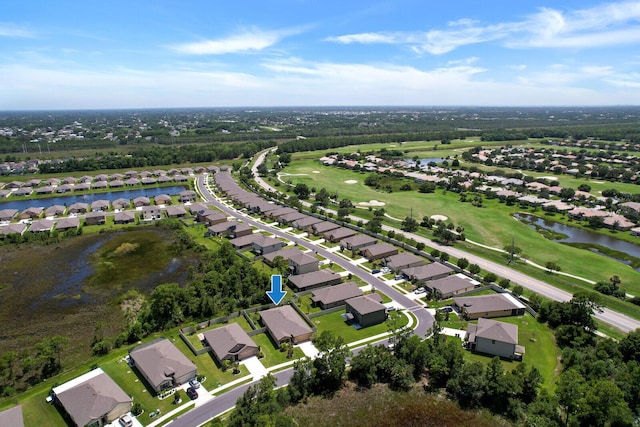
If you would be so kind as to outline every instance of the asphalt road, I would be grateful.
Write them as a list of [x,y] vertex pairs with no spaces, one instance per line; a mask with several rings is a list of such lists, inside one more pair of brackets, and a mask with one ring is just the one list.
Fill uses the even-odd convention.
[[[505,265],[499,264],[451,246],[444,246],[427,238],[403,231],[399,228],[383,225],[383,231],[393,231],[413,238],[418,242],[424,243],[426,247],[443,251],[456,258],[467,258],[470,263],[479,265],[484,270],[498,275],[537,293],[549,299],[563,302],[572,299],[572,294],[557,288],[541,280],[526,275]],[[605,307],[602,311],[594,314],[596,318],[626,333],[633,331],[640,328],[640,321]],[[277,191],[260,178],[257,172],[257,167],[271,149],[258,154],[252,168],[256,182],[262,187],[270,191]],[[363,219],[356,216],[351,215],[351,220],[358,221]]]
[[[434,318],[427,310],[391,287],[378,278],[350,263],[345,259],[315,245],[314,248],[318,253],[342,267],[347,271],[373,285],[416,316],[418,322],[414,330],[415,334],[424,337],[428,334],[434,323]],[[254,381],[228,391],[197,407],[180,416],[168,425],[172,427],[194,427],[199,426],[233,408],[238,398],[251,386],[258,382]],[[220,202],[213,196],[205,184],[208,175],[200,175],[197,180],[198,189],[208,204],[213,205],[229,215],[240,218],[247,223],[260,229],[265,230],[306,247],[310,246],[309,242],[275,229],[244,215]],[[293,367],[273,374],[279,386],[287,385],[293,373]],[[351,350],[355,356],[364,346]]]

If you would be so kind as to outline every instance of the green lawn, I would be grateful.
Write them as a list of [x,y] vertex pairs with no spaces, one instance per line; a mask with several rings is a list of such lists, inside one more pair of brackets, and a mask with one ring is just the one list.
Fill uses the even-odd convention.
[[313,307],[312,304],[312,300],[311,302],[312,293],[300,296],[298,302],[295,304],[299,306],[303,312],[307,314],[321,311],[321,307]]
[[254,342],[259,345],[261,350],[265,356],[260,360],[265,367],[275,366],[293,360],[304,357],[304,354],[300,348],[295,347],[294,349],[293,358],[289,359],[286,352],[281,352],[275,345],[271,339],[265,332],[251,337]]
[[[544,324],[537,322],[529,313],[523,316],[498,318],[494,319],[502,322],[516,324],[518,327],[518,343],[525,347],[525,354],[523,358],[523,362],[538,369],[544,378],[543,386],[549,390],[552,389],[559,373],[560,358],[561,354],[559,349],[555,344],[555,338],[552,330]],[[465,358],[470,361],[481,361],[486,364],[494,357],[475,353],[465,352]],[[440,323],[444,326],[456,329],[462,328],[461,336],[464,336],[464,330],[469,322],[461,320],[450,320],[452,321]],[[502,360],[505,369],[512,370],[519,362]],[[475,320],[470,323],[477,323]],[[450,319],[455,319],[454,315]]]
[[[413,208],[414,217],[419,218],[436,214],[445,214],[454,224],[465,226],[465,234],[468,239],[499,248],[503,247],[511,243],[512,237],[516,235],[516,245],[522,248],[530,260],[542,265],[549,261],[558,263],[563,271],[596,280],[606,280],[614,274],[621,278],[623,287],[633,294],[640,294],[640,274],[621,263],[589,251],[571,247],[545,239],[539,233],[511,217],[512,213],[522,211],[533,214],[533,209],[523,209],[516,205],[509,206],[496,200],[484,200],[483,207],[478,208],[459,201],[459,194],[451,192],[444,192],[440,189],[431,194],[423,194],[416,191],[395,191],[391,193],[383,192],[364,185],[365,174],[323,165],[313,158],[293,161],[283,172],[304,175],[285,177],[295,184],[304,183],[317,188],[339,188],[339,197],[350,199],[355,204],[373,199],[386,202],[384,208],[392,217],[403,218],[409,214],[409,207]],[[357,180],[357,184],[345,185],[346,180]],[[432,233],[421,230],[420,234],[430,237]],[[585,282],[582,288],[591,288]],[[321,153],[314,152],[316,159]],[[615,183],[607,187],[618,187]],[[313,174],[313,169],[321,172]]]
[[[367,338],[376,335],[389,332],[389,327],[386,322],[357,330],[353,327],[347,324],[341,316],[344,312],[340,311],[321,316],[311,319],[317,328],[317,333],[320,334],[324,331],[331,331],[336,335],[342,337],[346,343],[349,343]],[[408,318],[403,314],[397,324],[398,328],[408,325]]]

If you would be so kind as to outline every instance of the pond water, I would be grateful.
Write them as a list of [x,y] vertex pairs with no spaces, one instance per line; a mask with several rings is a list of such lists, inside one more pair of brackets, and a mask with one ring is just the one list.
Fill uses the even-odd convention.
[[533,215],[521,214],[514,214],[514,217],[519,220],[524,220],[533,230],[536,226],[562,234],[568,237],[560,239],[554,239],[555,242],[578,243],[595,244],[603,246],[613,250],[623,252],[635,257],[640,258],[640,246],[618,239],[614,237],[592,232],[587,230],[570,226],[553,221],[546,220]]
[[136,189],[79,195],[58,196],[58,197],[34,199],[20,198],[0,202],[0,209],[14,209],[21,211],[30,207],[38,207],[47,208],[54,205],[64,205],[69,206],[75,203],[79,202],[91,204],[92,201],[99,200],[107,200],[112,201],[120,198],[131,199],[138,197],[152,197],[163,194],[176,195],[187,188],[183,186],[170,186],[168,187],[140,188]]
[[[421,158],[423,159],[419,159],[419,162],[420,166],[426,166],[430,163],[432,162],[437,163],[441,162],[445,159],[441,158]],[[408,159],[404,159],[404,161],[411,163],[415,163],[413,159],[406,158]]]

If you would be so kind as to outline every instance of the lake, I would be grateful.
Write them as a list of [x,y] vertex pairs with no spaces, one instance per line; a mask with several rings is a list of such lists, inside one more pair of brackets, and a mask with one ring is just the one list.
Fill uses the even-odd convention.
[[14,209],[21,211],[30,207],[41,207],[45,209],[54,205],[64,205],[68,206],[79,202],[91,204],[91,202],[98,200],[107,200],[112,201],[121,198],[130,200],[139,197],[153,197],[163,194],[176,195],[187,188],[184,186],[170,186],[166,187],[140,188],[136,189],[79,195],[70,195],[47,198],[34,199],[24,198],[15,198],[5,201],[0,201],[0,210],[5,209]]
[[[421,158],[423,159],[419,159],[419,162],[420,166],[427,166],[430,162],[438,163],[443,161],[443,158]],[[404,159],[404,161],[411,163],[415,163],[413,159],[406,158],[408,159]]]
[[623,252],[638,258],[640,258],[640,246],[609,236],[603,234],[595,233],[589,230],[574,227],[553,221],[543,219],[536,216],[524,214],[514,214],[514,217],[519,220],[524,220],[534,230],[536,226],[568,236],[561,239],[553,239],[557,242],[570,243],[578,243],[595,244],[603,246],[613,250]]

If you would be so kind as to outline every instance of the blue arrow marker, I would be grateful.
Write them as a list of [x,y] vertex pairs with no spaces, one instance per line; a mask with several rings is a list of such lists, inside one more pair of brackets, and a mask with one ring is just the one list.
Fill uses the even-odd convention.
[[271,290],[266,292],[267,296],[271,299],[274,304],[279,305],[287,293],[287,292],[282,289],[282,275],[271,275]]

